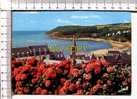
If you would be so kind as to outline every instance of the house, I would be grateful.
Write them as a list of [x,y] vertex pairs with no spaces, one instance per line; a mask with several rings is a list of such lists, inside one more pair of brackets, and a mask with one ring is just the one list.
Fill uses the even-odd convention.
[[100,36],[96,33],[92,33],[91,36],[91,37],[96,38]]
[[115,34],[117,35],[121,35],[121,31],[119,31]]
[[39,45],[37,46],[32,46],[24,47],[16,48],[12,48],[11,53],[12,51],[12,56],[15,57],[21,57],[34,56],[43,55],[47,53],[45,52],[49,52],[48,46],[46,45]]

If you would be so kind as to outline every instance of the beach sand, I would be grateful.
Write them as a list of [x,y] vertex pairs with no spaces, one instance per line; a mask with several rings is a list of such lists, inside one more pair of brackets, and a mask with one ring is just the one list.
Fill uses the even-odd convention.
[[90,52],[92,53],[90,54],[95,54],[93,55],[98,56],[107,55],[109,50],[113,50],[123,52],[121,51],[127,50],[131,48],[131,42],[127,41],[128,42],[122,42],[110,40],[105,40],[108,42],[112,45],[112,48],[106,49],[102,49]]

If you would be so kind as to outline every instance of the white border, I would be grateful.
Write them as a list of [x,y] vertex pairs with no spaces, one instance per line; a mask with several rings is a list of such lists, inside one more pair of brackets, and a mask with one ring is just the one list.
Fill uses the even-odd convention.
[[12,99],[31,99],[29,98],[38,99],[46,99],[44,98],[53,99],[72,99],[76,98],[83,99],[87,99],[91,98],[98,99],[122,99],[122,98],[127,99],[131,98],[132,99],[137,99],[137,65],[136,67],[137,63],[137,57],[136,59],[137,55],[137,20],[136,22],[137,18],[137,13],[133,13],[131,14],[132,22],[131,20],[132,28],[132,89],[131,96],[117,96],[119,95],[113,96],[101,96],[103,95],[95,96],[96,95],[92,96],[87,96],[79,95],[81,96],[66,95],[61,95],[63,96],[57,95],[45,95],[47,96],[41,95],[32,95],[34,96],[30,95],[16,95],[12,96]]

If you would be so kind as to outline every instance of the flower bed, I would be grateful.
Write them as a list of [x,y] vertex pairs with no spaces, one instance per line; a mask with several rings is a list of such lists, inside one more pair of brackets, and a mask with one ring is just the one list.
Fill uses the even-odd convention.
[[126,95],[124,94],[129,95],[131,94],[131,66],[128,64],[115,64],[115,65],[108,62],[104,59],[97,59],[91,60],[90,62],[81,64],[78,66],[73,66],[71,65],[71,61],[67,60],[61,61],[60,63],[52,64],[47,64],[43,62],[41,62],[34,57],[32,57],[27,59],[22,61],[22,60],[18,61],[15,59],[12,60],[12,89],[15,94],[24,94],[45,95]]

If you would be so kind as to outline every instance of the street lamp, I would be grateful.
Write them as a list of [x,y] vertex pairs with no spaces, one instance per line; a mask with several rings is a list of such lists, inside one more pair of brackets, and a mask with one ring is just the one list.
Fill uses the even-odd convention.
[[72,42],[71,52],[72,58],[71,56],[72,60],[72,65],[75,66],[76,64],[76,56],[77,48],[76,39],[76,35],[73,35]]

